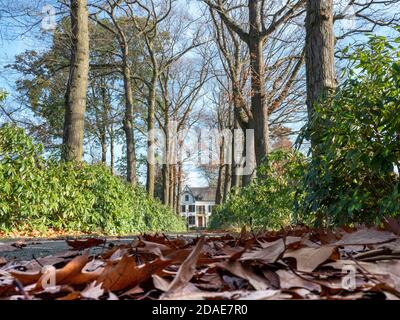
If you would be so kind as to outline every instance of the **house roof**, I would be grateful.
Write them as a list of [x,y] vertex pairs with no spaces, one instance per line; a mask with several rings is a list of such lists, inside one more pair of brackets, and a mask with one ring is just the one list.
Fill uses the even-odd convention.
[[216,195],[216,188],[214,187],[188,187],[188,188],[192,194],[196,201],[215,201]]

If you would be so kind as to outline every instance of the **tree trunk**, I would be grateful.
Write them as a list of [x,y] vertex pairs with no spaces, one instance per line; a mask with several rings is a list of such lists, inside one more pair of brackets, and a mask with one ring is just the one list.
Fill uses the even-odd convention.
[[84,127],[89,66],[89,44],[88,15],[87,4],[86,0],[71,0],[71,24],[72,46],[71,60],[70,69],[65,101],[66,103],[64,123],[63,146],[63,159],[67,161],[73,161],[71,160],[81,161],[83,154],[83,145]]
[[250,121],[250,128],[254,129],[255,139],[255,156],[257,166],[261,165],[267,156],[269,151],[269,135],[268,114],[268,110],[265,103],[265,77],[264,56],[263,52],[264,46],[264,41],[260,35],[261,29],[261,0],[248,1],[250,25],[248,47],[249,45],[251,74],[251,87],[252,91],[251,102],[251,109],[253,117]]
[[114,175],[115,161],[115,151],[114,134],[113,130],[111,127],[110,134],[110,163],[111,171]]
[[154,73],[149,94],[148,109],[148,120],[147,118],[148,126],[148,148],[147,171],[147,177],[146,188],[148,193],[150,197],[154,197],[155,179],[155,165],[154,163],[155,159],[154,148],[155,138],[154,134],[155,122],[155,115],[156,93],[156,87],[157,75]]
[[101,115],[101,119],[98,123],[99,133],[100,133],[101,155],[101,161],[105,166],[107,162],[107,134],[106,136],[107,129],[109,109],[109,103],[105,86],[105,84],[103,84],[101,89],[102,103]]
[[182,183],[182,165],[183,164],[179,163],[177,164],[177,168],[176,187],[176,191],[175,204],[176,202],[175,208],[177,213],[181,212],[180,211],[180,206],[179,208],[180,202],[181,191]]
[[221,139],[219,154],[219,164],[218,175],[216,193],[216,197],[215,201],[217,205],[221,204],[223,200],[224,190],[223,192],[224,184],[224,174],[225,172],[224,167],[225,169],[224,162],[224,138]]
[[170,201],[169,199],[170,205],[170,207],[175,210],[176,206],[176,176],[177,172],[176,169],[176,165],[170,165],[170,178],[171,176],[170,183],[170,188],[169,195]]
[[247,138],[248,132],[247,128],[243,128],[244,132],[244,141],[243,156],[245,160],[245,163],[242,169],[242,186],[244,187],[250,184],[256,176],[256,171],[255,164],[256,166],[255,151],[255,143],[247,143],[252,141],[251,140],[250,138]]
[[225,164],[224,173],[224,180],[223,197],[222,202],[225,202],[227,199],[231,189],[232,175],[231,177],[232,169],[232,165],[230,164]]
[[170,174],[169,165],[167,164],[163,164],[162,172],[163,178],[163,203],[168,206],[169,204],[170,206]]
[[311,144],[314,154],[318,148],[320,141],[320,136],[317,132],[323,132],[323,127],[319,120],[314,121],[315,111],[314,105],[326,99],[329,93],[336,91],[336,79],[334,59],[334,50],[335,40],[333,28],[333,0],[307,0],[306,30],[306,50],[305,54],[306,58],[307,86],[307,99],[308,117],[313,126],[312,131],[316,133],[311,135]]
[[103,133],[101,136],[101,160],[102,164],[106,165],[107,161],[107,145],[105,131],[103,136]]
[[236,193],[238,193],[240,186],[240,178],[242,174],[241,169],[241,165],[239,161],[240,157],[237,153],[239,149],[238,150],[238,146],[242,145],[243,143],[239,134],[238,135],[239,130],[241,130],[239,122],[237,118],[237,110],[235,105],[234,114],[234,127],[232,137],[232,152],[231,181],[231,189]]
[[136,170],[136,159],[135,144],[133,122],[133,97],[132,93],[131,72],[128,62],[128,57],[129,53],[126,44],[123,47],[123,77],[124,83],[125,105],[125,110],[124,123],[123,127],[125,135],[126,141],[127,181],[131,183],[134,187],[137,183]]

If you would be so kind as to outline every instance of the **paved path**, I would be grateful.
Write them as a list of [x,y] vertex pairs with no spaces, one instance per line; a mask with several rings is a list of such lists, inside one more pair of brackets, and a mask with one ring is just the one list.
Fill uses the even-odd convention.
[[[4,257],[7,261],[14,260],[31,260],[34,258],[39,258],[65,252],[72,249],[66,243],[65,239],[52,240],[46,239],[36,239],[34,240],[30,239],[22,242],[27,246],[20,248],[18,248],[11,246],[22,239],[0,239],[0,257]],[[129,243],[136,239],[136,236],[130,236],[126,237],[112,237],[106,238],[106,242],[104,246],[96,247],[91,249],[92,252],[99,252],[111,244],[116,245]],[[198,237],[200,233],[187,233],[180,236],[189,237]],[[172,238],[178,236],[175,234],[168,234],[168,236]],[[214,232],[211,236],[217,236]],[[208,235],[205,233],[201,233],[201,234]]]
[[[0,240],[0,257],[3,257],[7,260],[30,260],[34,258],[39,258],[60,253],[65,252],[72,249],[67,245],[66,240],[34,240],[25,242],[26,246],[21,248],[16,248],[10,245],[16,242],[15,240]],[[136,237],[127,237],[125,238],[111,238],[107,239],[105,246],[106,248],[111,243],[115,245],[132,242]],[[104,246],[90,249],[95,251],[102,250]]]

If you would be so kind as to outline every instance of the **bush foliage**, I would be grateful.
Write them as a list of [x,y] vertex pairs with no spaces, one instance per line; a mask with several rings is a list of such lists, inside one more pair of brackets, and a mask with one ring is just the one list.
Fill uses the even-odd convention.
[[9,125],[5,125],[0,128],[0,230],[45,230],[49,228],[66,231],[99,232],[109,234],[123,234],[150,231],[184,231],[186,226],[183,220],[159,202],[148,197],[145,191],[138,187],[134,189],[119,178],[113,175],[108,168],[102,165],[90,165],[83,163],[60,163],[54,160],[43,158],[43,146],[35,144],[31,138],[26,135],[22,129]]
[[355,50],[350,55],[351,71],[347,81],[341,86],[333,99],[317,107],[317,116],[325,123],[321,147],[321,156],[311,163],[305,178],[306,193],[301,210],[303,215],[319,217],[325,225],[341,225],[355,222],[370,223],[378,223],[386,216],[400,214],[399,177],[398,172],[400,164],[400,52],[398,48],[399,38],[392,42],[383,37],[371,37],[367,44]]
[[292,222],[295,203],[295,199],[302,198],[301,186],[303,170],[306,163],[305,157],[298,152],[274,151],[270,155],[267,163],[258,169],[258,178],[249,185],[241,189],[237,194],[232,193],[227,202],[217,207],[211,217],[210,227],[214,229],[219,229],[240,228],[247,225],[253,229],[262,228],[260,229],[270,228],[274,229],[279,228]]

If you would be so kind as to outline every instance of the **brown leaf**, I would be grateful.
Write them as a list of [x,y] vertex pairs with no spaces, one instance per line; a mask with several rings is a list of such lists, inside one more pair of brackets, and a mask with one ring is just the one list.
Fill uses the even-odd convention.
[[67,295],[60,298],[55,299],[57,300],[68,301],[78,300],[81,296],[81,294],[79,292],[75,291],[73,292],[72,292],[68,294]]
[[240,262],[234,262],[226,261],[228,262],[219,263],[215,264],[219,267],[228,271],[233,274],[246,280],[257,290],[265,290],[269,288],[269,285],[267,280],[257,275],[253,272],[250,270],[245,269]]
[[351,233],[345,233],[343,237],[338,241],[333,244],[337,246],[352,245],[359,245],[378,244],[388,242],[399,238],[396,235],[390,232],[385,231],[381,231],[373,229],[361,229]]
[[7,265],[7,260],[3,257],[0,257],[0,267],[5,265],[6,263]]
[[12,246],[17,247],[15,248],[21,249],[27,246],[26,242],[24,241],[26,240],[21,240],[17,241],[13,243],[12,242]]
[[280,288],[285,289],[300,288],[304,288],[313,291],[321,292],[321,286],[317,283],[313,282],[312,279],[306,281],[306,277],[300,277],[294,273],[290,271],[286,270],[278,270],[276,272],[279,277],[280,281]]
[[113,265],[111,264],[107,266],[101,275],[97,278],[97,283],[102,283],[102,288],[107,291],[117,291],[125,289],[129,287],[134,287],[150,278],[154,274],[171,264],[171,260],[167,260],[160,258],[158,258],[149,263],[137,266],[134,257],[125,255],[117,264]]
[[277,273],[273,271],[269,270],[263,270],[262,272],[264,276],[267,280],[270,287],[274,289],[279,289],[280,287],[280,279]]
[[28,272],[14,271],[10,271],[11,276],[12,276],[21,282],[24,286],[36,283],[40,278],[42,274],[41,271]]
[[67,244],[75,250],[81,250],[97,246],[101,245],[105,243],[105,240],[103,239],[91,238],[86,238],[84,239],[66,240]]
[[139,286],[135,286],[137,287],[132,288],[120,295],[120,297],[126,296],[135,295],[142,293],[144,293],[144,290]]
[[386,218],[385,218],[384,222],[383,222],[386,229],[387,230],[392,232],[397,235],[400,235],[400,222],[398,218],[388,217]]
[[204,237],[201,237],[198,241],[196,245],[190,254],[182,264],[180,267],[176,276],[170,285],[167,292],[170,293],[174,291],[177,291],[181,289],[190,281],[194,274],[196,270],[196,265],[204,243]]
[[18,249],[14,246],[3,243],[0,243],[0,252],[11,252],[16,250]]
[[286,299],[291,298],[292,295],[284,294],[279,290],[262,290],[254,291],[236,290],[238,291],[222,292],[217,292],[199,291],[190,293],[186,293],[179,296],[161,296],[161,300],[178,300],[176,299],[185,300],[267,300]]
[[286,237],[286,241],[282,238],[272,242],[259,242],[263,249],[258,249],[253,251],[245,252],[239,260],[241,261],[252,260],[258,260],[266,264],[276,262],[277,260],[282,254],[285,250],[287,245],[293,244],[293,243],[301,241],[301,238],[297,237]]
[[161,257],[174,251],[175,250],[166,245],[158,243],[141,240],[134,246],[141,252],[144,252],[151,253],[160,257]]
[[171,286],[171,283],[167,280],[157,275],[152,275],[154,287],[159,290],[165,292],[167,292],[168,291],[170,286]]
[[336,248],[332,246],[323,246],[319,248],[310,248],[306,247],[291,251],[287,251],[284,255],[284,258],[288,258],[288,257],[296,259],[297,265],[297,270],[304,272],[310,272],[314,271],[317,267],[332,257],[336,249]]
[[[89,255],[87,251],[82,255],[78,256],[73,259],[67,264],[62,268],[56,271],[56,285],[69,284],[73,284],[77,281],[79,283],[83,282],[82,281],[80,273],[87,263],[89,259]],[[37,290],[43,288],[42,283],[47,275],[43,274],[37,281],[35,289]],[[92,281],[91,277],[88,281]]]

